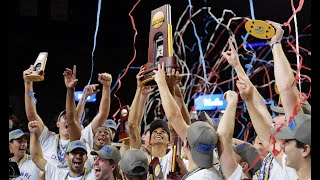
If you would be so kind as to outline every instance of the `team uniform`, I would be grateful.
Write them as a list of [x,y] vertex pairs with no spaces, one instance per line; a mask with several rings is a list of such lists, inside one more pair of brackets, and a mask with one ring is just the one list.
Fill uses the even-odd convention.
[[[16,178],[12,178],[11,180],[39,180],[40,178],[39,176],[40,170],[33,162],[30,155],[26,154],[18,163],[18,165],[20,172],[20,176]],[[11,161],[10,158],[9,161]]]
[[39,138],[40,142],[40,144],[43,154],[44,159],[45,159],[53,165],[66,171],[68,171],[69,167],[67,162],[65,159],[66,151],[68,146],[69,140],[62,140],[59,135],[54,132],[49,131],[47,127],[45,125],[43,131],[41,134]]
[[260,168],[260,173],[259,180],[295,180],[297,179],[297,175],[295,170],[293,168],[287,167],[285,164],[285,160],[286,156],[285,153],[282,157],[282,168],[280,165],[274,157],[272,153],[268,153],[268,155],[263,159],[263,163],[261,169]]
[[91,180],[93,179],[91,174],[93,173],[90,171],[85,170],[84,173],[77,177],[71,177],[69,173],[69,171],[66,171],[60,168],[59,168],[52,164],[48,162],[47,163],[45,166],[45,171],[46,171],[45,175],[45,179],[56,180]]
[[[93,149],[93,141],[94,135],[92,130],[92,126],[91,123],[85,127],[81,132],[81,136],[80,141],[81,141],[86,145],[87,151],[87,152],[91,152]],[[94,161],[94,156],[89,153],[87,154],[88,158],[87,161],[85,163],[85,167],[88,169],[92,169],[92,168]]]

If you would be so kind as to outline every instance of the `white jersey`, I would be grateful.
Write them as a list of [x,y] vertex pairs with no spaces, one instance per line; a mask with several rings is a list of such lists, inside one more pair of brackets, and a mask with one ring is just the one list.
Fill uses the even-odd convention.
[[264,179],[271,180],[295,180],[297,179],[297,175],[295,170],[293,168],[287,167],[285,164],[285,160],[286,156],[285,153],[282,157],[282,168],[280,165],[274,157],[272,153],[268,153],[268,154],[263,160],[262,166],[260,170],[260,174],[259,179],[262,180],[266,180]]
[[44,128],[39,138],[41,147],[43,154],[44,159],[45,159],[53,165],[59,168],[63,169],[67,171],[69,168],[68,164],[64,157],[67,149],[68,144],[66,143],[62,143],[62,141],[59,137],[59,135],[54,132],[49,131],[47,127],[45,125]]
[[217,172],[216,170],[215,172],[209,169],[202,169],[190,175],[185,179],[188,180],[215,180],[222,179],[222,178]]
[[92,176],[90,171],[86,171],[80,176],[76,177],[72,177],[69,175],[69,171],[66,171],[57,167],[56,166],[51,164],[52,163],[47,162],[45,166],[45,179],[48,180],[82,180],[84,177],[84,180],[92,180]]
[[19,163],[18,161],[18,165],[20,172],[20,176],[16,178],[11,179],[13,180],[39,180],[40,178],[39,176],[40,170],[34,163],[31,159],[31,156],[26,154],[20,161]]
[[81,132],[81,136],[80,140],[86,145],[87,150],[87,154],[88,158],[85,164],[85,167],[88,169],[94,169],[92,168],[94,161],[94,156],[89,153],[93,150],[93,141],[94,135],[92,129],[91,123],[85,127]]
[[226,179],[229,180],[240,180],[245,178],[249,178],[243,173],[243,169],[242,168],[238,163],[237,167],[229,178]]

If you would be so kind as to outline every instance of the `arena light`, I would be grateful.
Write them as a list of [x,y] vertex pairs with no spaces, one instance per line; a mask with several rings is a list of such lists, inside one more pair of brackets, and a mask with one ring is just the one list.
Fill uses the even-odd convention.
[[[75,101],[78,102],[79,102],[83,95],[83,91],[75,91],[74,96],[75,94]],[[96,100],[96,94],[94,94],[92,95],[87,97],[87,101],[85,102],[95,102]]]
[[213,110],[217,109],[221,110],[225,110],[225,109],[227,105],[227,101],[223,99],[223,94],[205,94],[203,95],[199,95],[194,101],[195,110]]

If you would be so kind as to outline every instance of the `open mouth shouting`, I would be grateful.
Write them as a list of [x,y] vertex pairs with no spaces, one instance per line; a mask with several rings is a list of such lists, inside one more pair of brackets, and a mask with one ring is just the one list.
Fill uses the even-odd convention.
[[105,136],[98,136],[98,138],[97,139],[100,144],[104,144],[106,139]]
[[97,167],[94,168],[95,176],[98,177],[99,177],[101,173],[101,169]]
[[72,161],[73,163],[74,168],[81,168],[82,162],[83,161],[79,159],[75,159]]

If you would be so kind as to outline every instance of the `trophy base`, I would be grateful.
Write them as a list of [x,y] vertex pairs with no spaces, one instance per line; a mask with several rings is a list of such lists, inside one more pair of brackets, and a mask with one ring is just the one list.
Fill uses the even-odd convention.
[[270,39],[275,35],[275,31],[274,27],[273,27],[268,23],[264,21],[260,20],[250,20],[245,23],[245,28],[248,33],[257,38],[262,39]]
[[125,141],[125,140],[129,139],[129,136],[125,133],[119,136],[119,142]]
[[44,76],[43,76],[36,74],[29,74],[31,75],[27,75],[27,79],[35,82],[43,81],[44,80]]
[[151,77],[149,77],[142,79],[141,78],[141,83],[145,86],[157,86],[157,84],[154,80],[154,78],[150,76]]

